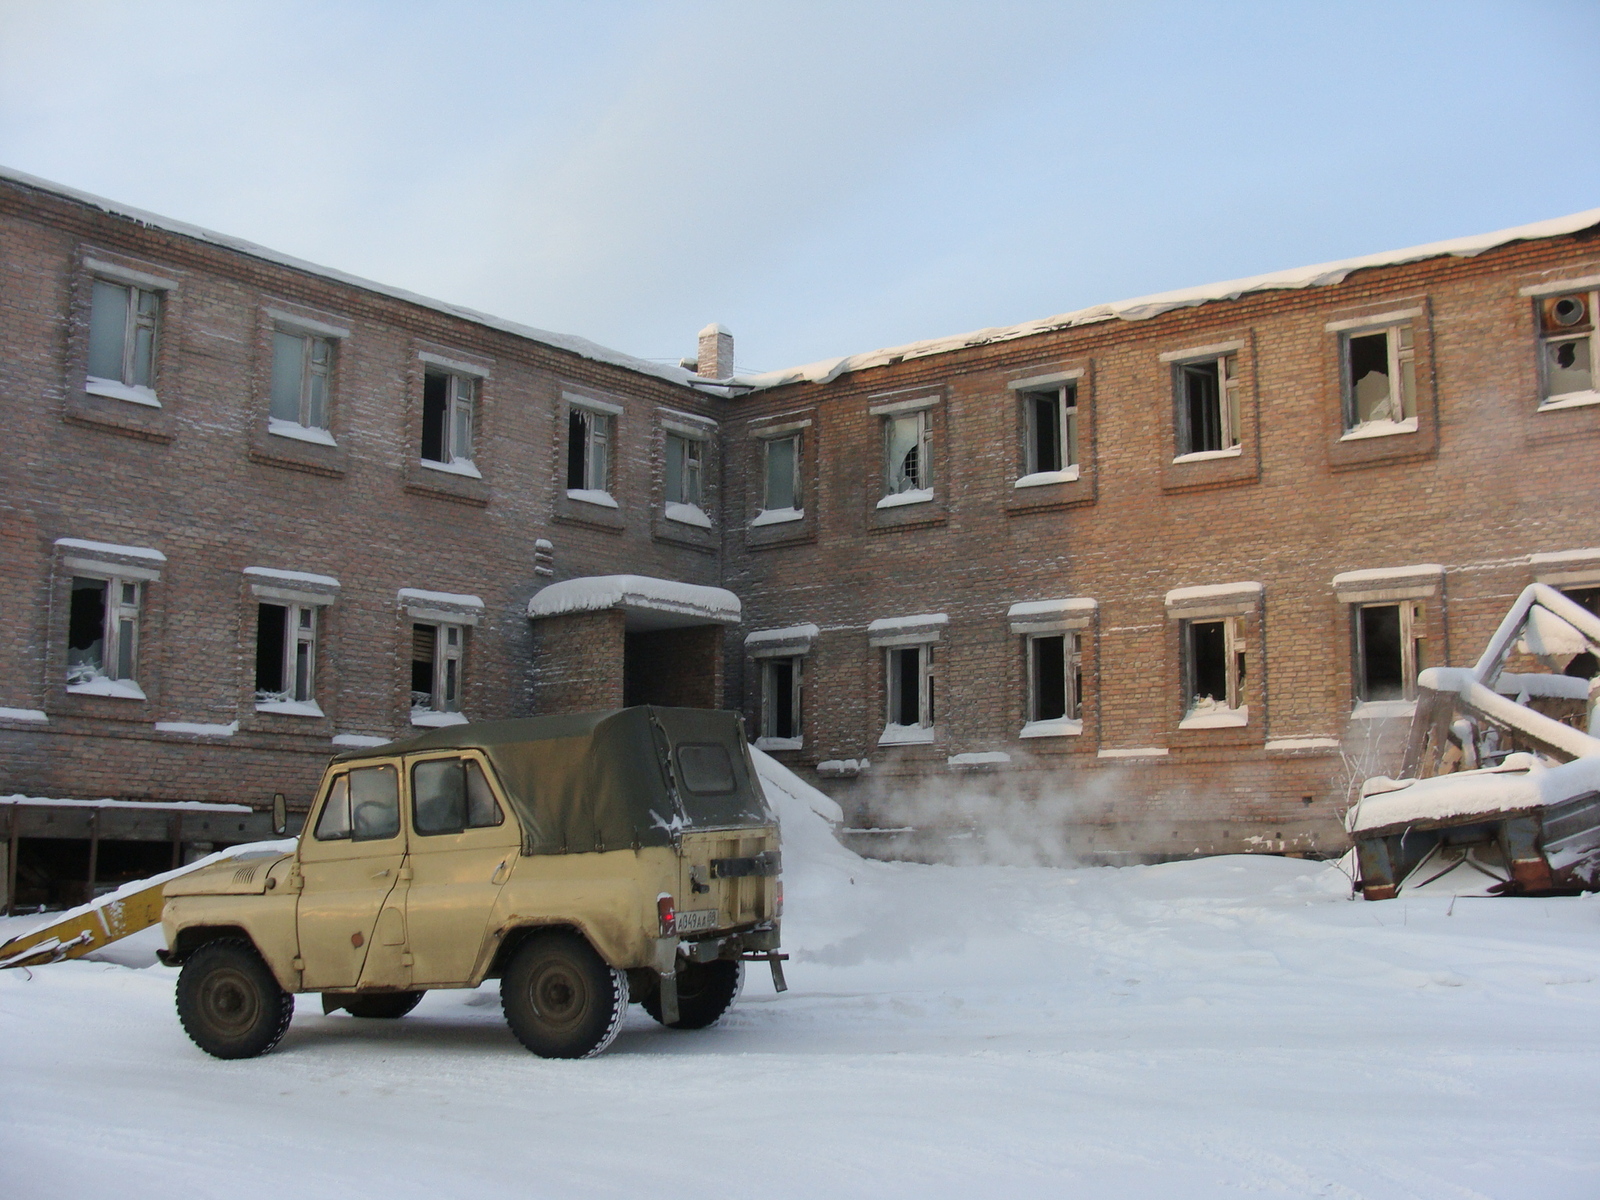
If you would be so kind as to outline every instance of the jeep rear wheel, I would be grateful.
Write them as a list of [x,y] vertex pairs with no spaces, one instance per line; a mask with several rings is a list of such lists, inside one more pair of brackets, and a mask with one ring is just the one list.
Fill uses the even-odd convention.
[[515,952],[502,979],[502,1007],[513,1034],[529,1051],[546,1058],[586,1058],[600,1053],[614,1040],[629,1002],[626,973],[609,967],[582,937],[564,931],[533,936]]
[[223,1060],[258,1056],[273,1048],[286,1032],[294,1011],[294,998],[281,988],[250,942],[230,937],[206,943],[188,957],[180,974],[176,991],[176,1005],[182,1025],[195,1044],[208,1053]]
[[[700,1029],[710,1026],[721,1018],[742,990],[744,962],[737,960],[715,960],[707,963],[688,962],[682,965],[677,974],[679,1019],[668,1027],[679,1029]],[[642,1005],[652,1018],[664,1025],[659,988],[642,1000]]]

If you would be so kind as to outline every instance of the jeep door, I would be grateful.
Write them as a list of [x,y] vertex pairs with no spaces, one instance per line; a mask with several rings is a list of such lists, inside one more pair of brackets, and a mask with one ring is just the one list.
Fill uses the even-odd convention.
[[521,851],[521,829],[492,780],[492,770],[477,753],[457,751],[445,756],[409,759],[411,804],[410,877],[406,892],[407,941],[413,957],[411,980],[417,987],[469,983],[482,947],[495,903]]
[[308,990],[353,988],[360,979],[383,907],[399,877],[408,844],[400,817],[399,770],[393,763],[340,770],[329,778],[321,803],[299,844],[299,862],[303,883],[296,910],[300,951],[303,962],[302,986]]

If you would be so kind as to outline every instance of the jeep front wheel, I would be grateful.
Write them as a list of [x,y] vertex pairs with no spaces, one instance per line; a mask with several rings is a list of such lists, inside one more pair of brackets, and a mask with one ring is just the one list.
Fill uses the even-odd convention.
[[626,974],[607,965],[582,937],[566,932],[534,935],[515,952],[502,978],[502,1007],[511,1031],[529,1051],[546,1058],[584,1058],[599,1054],[614,1040],[629,1002]]
[[294,1011],[294,997],[282,989],[252,945],[242,939],[230,938],[207,942],[186,959],[177,983],[176,1002],[180,1021],[191,1039],[204,1051],[223,1060],[256,1057],[273,1048],[286,1032]]

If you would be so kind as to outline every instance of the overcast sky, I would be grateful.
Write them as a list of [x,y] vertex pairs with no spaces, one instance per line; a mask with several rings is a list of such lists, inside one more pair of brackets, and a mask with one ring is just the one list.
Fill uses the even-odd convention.
[[1593,0],[1319,3],[937,3],[588,2],[475,4],[0,0],[0,163],[388,283],[664,361],[693,351],[695,331],[714,320],[734,330],[740,371],[772,369],[1158,291],[1495,229],[1600,206],[1600,4]]

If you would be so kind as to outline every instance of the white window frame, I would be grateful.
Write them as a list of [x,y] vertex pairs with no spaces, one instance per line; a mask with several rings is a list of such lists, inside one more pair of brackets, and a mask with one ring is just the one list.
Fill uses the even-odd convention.
[[[1197,461],[1210,458],[1238,456],[1241,452],[1240,380],[1237,349],[1172,360],[1173,390],[1176,402],[1179,449],[1174,462]],[[1217,375],[1217,391],[1219,447],[1203,449],[1196,446],[1187,382],[1189,370],[1214,364]]]
[[[1241,616],[1197,616],[1181,618],[1184,715],[1179,728],[1203,728],[1246,724],[1249,718],[1244,692],[1248,675],[1247,644]],[[1223,625],[1224,697],[1202,697],[1198,695],[1198,666],[1195,639],[1196,626],[1218,624]]]
[[[93,357],[95,313],[95,295],[101,287],[114,288],[126,293],[120,365],[115,376],[93,374],[92,368],[86,368],[85,390],[90,393],[120,399],[153,407],[161,407],[154,391],[166,289],[148,283],[119,278],[111,274],[98,272],[91,275],[89,326],[89,359]],[[142,372],[139,351],[139,333],[149,331],[149,353]],[[150,313],[141,311],[143,299],[147,297],[152,301]]]
[[[321,715],[316,696],[316,682],[321,604],[310,604],[285,600],[267,599],[258,601],[259,606],[273,606],[286,610],[280,678],[288,686],[275,693],[256,688],[255,695],[256,710],[266,712],[288,712],[294,715]],[[257,645],[262,634],[258,606]],[[302,648],[305,655],[305,669],[303,675],[300,669]],[[309,713],[307,706],[318,711]]]
[[[567,421],[567,493],[571,498],[605,502],[610,500],[616,436],[616,422],[621,411],[578,403],[569,403]],[[575,483],[571,473],[574,424],[582,431],[578,434],[582,447],[582,472]]]
[[[445,403],[440,441],[440,459],[422,457],[419,449],[419,460],[427,466],[470,470],[475,475],[474,446],[481,378],[477,375],[448,368],[439,364],[427,363],[424,369],[425,385],[428,375],[446,379]],[[425,425],[422,435],[426,441],[428,433]],[[424,424],[428,418],[424,404]]]
[[[1417,429],[1417,383],[1415,373],[1415,325],[1410,318],[1345,329],[1341,334],[1341,366],[1344,437],[1411,432]],[[1381,335],[1386,338],[1386,367],[1390,390],[1389,404],[1399,403],[1399,415],[1362,421],[1358,412],[1352,353],[1355,339]]]
[[[1355,706],[1396,702],[1410,704],[1417,699],[1417,677],[1422,668],[1425,634],[1425,611],[1422,600],[1408,599],[1389,600],[1385,599],[1351,604],[1355,654]],[[1399,618],[1402,693],[1400,697],[1375,698],[1368,694],[1368,653],[1361,614],[1367,609],[1398,608]]]
[[[1539,365],[1540,409],[1560,408],[1600,402],[1600,291],[1576,287],[1566,291],[1536,297],[1536,327],[1539,333]],[[1550,388],[1550,355],[1555,345],[1587,342],[1590,368],[1590,388],[1552,394]],[[1570,297],[1580,297],[1587,307],[1588,332],[1566,333],[1560,331],[1552,311],[1559,302]]]
[[[136,681],[139,673],[140,629],[144,592],[142,579],[111,573],[75,570],[71,577],[72,591],[77,591],[75,584],[80,579],[98,582],[103,585],[101,645],[100,664],[71,664],[70,601],[69,610],[67,689],[68,693],[109,695],[119,698],[144,699],[144,693]],[[132,600],[127,599],[131,588]]]
[[[803,677],[805,654],[766,655],[757,660],[761,671],[761,706],[760,735],[757,740],[757,747],[762,750],[803,748]],[[776,727],[777,700],[781,686],[776,668],[779,663],[790,667],[789,694],[791,725],[788,732],[779,732]]]
[[[1081,675],[1082,635],[1079,631],[1063,630],[1026,635],[1025,643],[1028,691],[1027,702],[1027,724],[1032,725],[1051,722],[1082,722],[1082,686]],[[1038,679],[1039,657],[1044,651],[1041,643],[1056,638],[1062,639],[1064,698],[1064,712],[1058,717],[1042,717],[1040,710],[1042,696]]]
[[[801,492],[801,458],[803,446],[803,431],[798,429],[762,438],[762,513],[804,514],[804,504]],[[773,483],[774,479],[772,449],[777,444],[792,444],[789,486],[791,504],[787,506],[773,505]]]
[[[902,742],[931,741],[935,724],[935,641],[884,646],[882,659],[885,694],[885,729],[879,744]],[[918,678],[917,722],[907,722],[900,719],[907,715],[904,711],[897,667],[902,660],[899,656],[916,654],[916,670]]]
[[[1018,394],[1024,405],[1024,477],[1048,474],[1075,474],[1079,468],[1077,382],[1073,380],[1047,386],[1020,388]],[[1039,429],[1038,406],[1042,402],[1055,404],[1057,439],[1056,456],[1059,466],[1049,467],[1042,464],[1040,451],[1044,442]]]
[[[331,427],[332,387],[338,339],[280,322],[272,328],[272,350],[269,389],[269,427],[287,425],[306,431],[327,432]],[[300,341],[299,394],[295,401],[295,415],[291,417],[274,412],[278,397],[279,337]],[[318,348],[325,352],[322,361],[317,361]],[[273,428],[272,432],[283,432],[293,436],[292,431]],[[318,395],[320,388],[320,412]]]
[[[433,689],[426,704],[418,703],[419,691],[411,689],[411,713],[415,724],[416,718],[444,714],[460,714],[462,704],[467,626],[462,623],[431,620],[415,620],[411,623],[414,640],[416,626],[428,626],[434,630],[434,648],[432,666]],[[447,683],[453,679],[454,695],[450,694],[447,685],[442,705],[440,701],[441,680]]]
[[[934,475],[932,457],[932,410],[928,406],[908,411],[883,414],[883,486],[885,499],[918,496],[922,493],[931,493],[934,486]],[[893,458],[893,443],[896,424],[904,421],[915,422],[915,448],[917,455],[917,478],[913,481],[899,472]]]
[[[665,460],[663,474],[663,484],[666,502],[687,505],[699,508],[703,507],[704,490],[703,481],[705,439],[668,428],[664,433],[664,446]],[[677,468],[678,482],[678,494],[674,495],[670,486],[672,475],[670,465],[676,455],[682,459]]]

